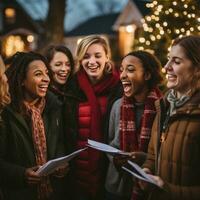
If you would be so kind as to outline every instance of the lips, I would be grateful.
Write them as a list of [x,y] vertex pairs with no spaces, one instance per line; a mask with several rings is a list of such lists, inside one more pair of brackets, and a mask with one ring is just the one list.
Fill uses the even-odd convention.
[[42,93],[46,93],[48,88],[48,85],[44,84],[46,85],[42,84],[44,85],[40,85],[39,87],[39,91],[44,92]]
[[129,92],[131,90],[132,86],[130,82],[122,82],[122,83],[124,90],[125,93]]
[[68,76],[68,74],[64,73],[66,74],[57,74],[58,78],[64,80],[66,80]]
[[166,76],[167,80],[174,80],[178,77],[176,75],[172,74],[167,74]]

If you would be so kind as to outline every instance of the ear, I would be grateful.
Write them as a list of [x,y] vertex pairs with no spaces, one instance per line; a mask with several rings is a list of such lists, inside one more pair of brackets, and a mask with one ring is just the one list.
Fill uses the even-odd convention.
[[146,81],[150,79],[151,78],[151,74],[148,72],[146,72],[145,75],[145,77],[144,77]]

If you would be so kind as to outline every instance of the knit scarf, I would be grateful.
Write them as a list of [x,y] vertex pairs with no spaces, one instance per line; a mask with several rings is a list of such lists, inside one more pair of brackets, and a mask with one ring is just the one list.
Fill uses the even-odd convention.
[[[151,135],[151,130],[156,113],[156,109],[154,104],[156,100],[160,99],[162,96],[161,92],[157,88],[153,88],[149,93],[145,101],[144,110],[138,130],[136,130],[136,122],[134,110],[135,106],[134,105],[134,100],[125,96],[123,96],[120,113],[120,148],[123,150],[128,152],[137,151],[147,152],[150,139]],[[137,182],[134,185],[131,198],[133,200],[143,200],[144,198],[144,193],[140,188]]]
[[[43,121],[42,117],[42,113],[44,109],[45,105],[45,99],[43,98],[37,102],[35,103],[37,104],[31,104],[27,102],[24,102],[26,108],[31,117],[32,129],[32,136],[35,154],[36,160],[36,164],[41,166],[47,162],[47,146],[46,141],[45,130]],[[52,191],[51,184],[50,186],[50,181],[48,177],[42,177],[42,179],[38,187],[38,198],[42,200],[45,199],[47,199],[50,195]]]
[[151,130],[156,111],[154,104],[154,102],[162,96],[160,91],[156,88],[150,92],[145,101],[144,110],[143,116],[142,116],[141,120],[141,124],[138,130],[136,130],[136,122],[134,110],[134,102],[133,98],[128,98],[125,96],[123,96],[120,113],[120,123],[119,127],[120,135],[120,146],[121,150],[129,152],[134,151],[140,151],[147,152],[148,145],[150,138],[151,134]]
[[[119,81],[119,77],[117,73],[114,73],[109,75],[98,83],[94,85],[91,84],[85,71],[81,70],[77,75],[79,86],[86,96],[89,103],[91,107],[91,120],[90,135],[90,139],[96,140],[97,141],[101,141],[103,140],[102,125],[102,115],[99,102],[98,101],[98,96],[108,96],[108,94],[117,83]],[[92,150],[92,148],[89,148],[88,153],[89,151],[90,163],[90,168],[93,172],[96,168],[97,164],[100,159],[101,155],[100,152]]]
[[184,95],[183,95],[179,98],[177,98],[175,90],[170,90],[169,94],[168,92],[167,100],[168,100],[170,104],[169,115],[171,116],[172,114],[175,110],[183,105],[190,99],[191,96],[190,92],[191,94],[191,90],[190,90]]

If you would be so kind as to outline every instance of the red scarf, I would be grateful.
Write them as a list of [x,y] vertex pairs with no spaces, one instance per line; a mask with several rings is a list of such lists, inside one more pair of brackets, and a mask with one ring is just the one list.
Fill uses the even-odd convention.
[[147,152],[148,145],[150,138],[151,134],[151,130],[155,115],[156,115],[156,110],[154,104],[154,102],[162,96],[160,91],[157,89],[153,89],[149,94],[145,102],[144,111],[143,115],[141,119],[141,125],[139,129],[140,130],[136,130],[136,126],[134,108],[134,100],[126,97],[124,96],[122,100],[121,110],[120,115],[120,146],[121,150],[128,151],[128,152],[135,151],[140,151]]
[[[42,165],[46,163],[47,161],[47,148],[46,141],[45,130],[43,121],[42,116],[41,116],[45,106],[45,100],[43,97],[41,100],[36,103],[37,104],[32,105],[27,102],[24,102],[26,108],[28,112],[31,116],[32,128],[32,136],[34,147],[36,160],[36,164],[38,165]],[[52,190],[49,179],[48,177],[43,177],[39,185],[38,190],[38,198],[41,199],[45,199],[49,197],[52,191]]]
[[[100,107],[98,100],[98,96],[108,96],[109,93],[112,89],[117,84],[119,80],[119,76],[117,72],[109,75],[98,83],[93,86],[90,82],[86,73],[83,69],[77,74],[79,85],[80,87],[86,96],[91,107],[91,120],[90,135],[90,139],[96,140],[101,142],[103,140],[102,125],[102,115]],[[100,153],[89,148],[90,165],[91,171],[96,170],[97,162],[99,161],[100,157]]]

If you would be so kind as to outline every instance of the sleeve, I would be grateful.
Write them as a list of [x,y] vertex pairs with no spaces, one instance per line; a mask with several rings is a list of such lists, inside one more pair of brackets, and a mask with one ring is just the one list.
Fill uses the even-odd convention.
[[2,122],[1,121],[0,128],[0,185],[4,186],[5,187],[17,188],[21,188],[25,187],[25,180],[24,176],[25,172],[25,168],[16,164],[9,162],[8,154],[6,154],[10,151],[12,151],[12,149],[9,149],[9,147],[8,142],[9,144],[8,133],[9,133],[7,129],[8,127]]
[[148,147],[148,151],[146,160],[142,167],[144,168],[148,168],[153,173],[151,174],[155,174],[155,165],[157,152],[155,151],[157,151],[156,146],[157,144],[156,140],[157,142],[157,116],[156,116],[154,121],[153,124],[151,133],[151,137]]
[[[119,128],[120,112],[120,102],[122,101],[118,100],[113,104],[111,111],[109,121],[109,130],[108,141],[109,145],[110,145],[116,148],[119,148]],[[108,155],[109,160],[112,161],[113,157],[113,156]]]
[[200,194],[200,186],[182,186],[171,184],[167,182],[165,182],[164,186],[164,190],[156,189],[152,191],[151,196],[158,200],[178,200],[176,199],[186,200],[190,199],[191,200],[199,200]]

